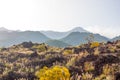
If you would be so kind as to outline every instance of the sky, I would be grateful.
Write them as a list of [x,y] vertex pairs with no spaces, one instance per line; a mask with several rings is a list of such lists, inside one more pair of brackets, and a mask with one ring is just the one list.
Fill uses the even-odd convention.
[[102,35],[106,36],[110,38],[120,35],[120,0],[0,0],[0,27],[4,27],[11,30],[24,30],[22,31],[29,30],[37,31],[42,30],[48,30],[59,31],[64,32],[62,31],[67,31],[75,27],[81,27],[89,31],[94,33],[98,33]]

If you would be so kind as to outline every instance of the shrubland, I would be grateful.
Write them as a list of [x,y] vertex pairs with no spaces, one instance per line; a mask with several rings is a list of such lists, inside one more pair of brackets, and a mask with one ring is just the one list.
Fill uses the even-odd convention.
[[52,47],[48,45],[43,43],[39,44],[38,43],[26,42],[6,48],[0,48],[0,80],[120,80],[120,42],[119,40],[117,41],[104,43],[92,42],[87,44],[83,44],[78,46],[62,48],[54,47]]

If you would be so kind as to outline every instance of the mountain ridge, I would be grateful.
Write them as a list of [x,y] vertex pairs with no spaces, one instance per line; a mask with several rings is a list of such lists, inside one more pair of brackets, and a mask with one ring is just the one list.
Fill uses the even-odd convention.
[[57,47],[61,47],[61,48],[65,47],[70,46],[70,44],[63,42],[65,41],[55,40],[50,40],[44,43],[48,44],[50,46]]
[[40,43],[44,42],[49,40],[51,38],[49,38],[43,34],[39,32],[33,31],[26,31],[20,32],[15,31],[11,32],[0,32],[1,33],[0,36],[0,46],[10,46],[16,44],[18,44],[22,42],[29,41]]
[[77,32],[73,32],[71,33],[67,36],[61,39],[61,41],[63,41],[67,43],[71,43],[69,44],[74,45],[85,43],[89,42],[85,39],[87,38],[91,35],[95,36],[94,37],[94,39],[92,40],[100,42],[105,42],[109,40],[109,39],[105,37],[98,34],[88,33],[83,32],[85,33],[83,33]]
[[120,35],[118,36],[117,36],[111,39],[111,41],[113,41],[120,40]]
[[90,33],[90,32],[86,30],[81,27],[76,27],[68,31],[63,32],[53,31],[41,31],[41,32],[50,38],[55,39],[60,39],[68,35],[72,32],[85,32]]
[[[1,28],[0,29],[0,47],[2,46],[6,46],[4,47],[8,46],[21,43],[21,42],[30,41],[38,43],[47,42],[45,43],[49,42],[50,45],[61,46],[65,47],[69,45],[73,45],[74,46],[78,44],[82,44],[87,42],[86,38],[90,36],[88,35],[93,35],[95,40],[96,41],[101,42],[112,41],[117,40],[119,39],[120,41],[120,39],[119,36],[116,37],[112,39],[110,39],[106,37],[99,34],[97,34],[89,32],[86,30],[80,27],[77,27],[70,30],[66,32],[49,31],[47,31],[45,33],[41,31],[29,31],[31,30],[23,31],[19,31],[9,30],[3,27]],[[51,41],[51,42],[48,41],[52,40]]]

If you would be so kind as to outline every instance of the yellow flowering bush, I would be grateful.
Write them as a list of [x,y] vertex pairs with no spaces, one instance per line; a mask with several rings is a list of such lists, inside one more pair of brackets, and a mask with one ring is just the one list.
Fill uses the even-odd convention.
[[92,42],[90,46],[91,48],[98,47],[100,45],[99,42]]
[[73,53],[72,50],[66,50],[63,52],[63,56],[64,55],[72,54]]
[[70,80],[70,75],[69,71],[66,67],[60,66],[55,66],[50,68],[46,67],[43,67],[45,68],[41,69],[34,74],[40,79],[38,80]]

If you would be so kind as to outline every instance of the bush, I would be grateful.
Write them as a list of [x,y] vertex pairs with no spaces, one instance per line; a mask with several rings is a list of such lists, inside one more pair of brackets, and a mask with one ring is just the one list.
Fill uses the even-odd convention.
[[114,74],[114,68],[107,64],[104,66],[103,67],[103,74],[107,75],[112,74]]
[[40,52],[43,52],[47,50],[45,45],[36,45],[31,48],[38,50],[36,51]]
[[114,53],[116,49],[115,47],[109,47],[108,50],[110,53]]
[[76,57],[72,57],[67,63],[66,66],[69,67],[75,65],[76,59]]
[[6,48],[0,48],[0,51],[8,50]]
[[92,80],[93,75],[87,72],[88,73],[82,73],[82,80]]
[[97,47],[101,44],[98,42],[92,42],[90,46],[92,48]]
[[99,55],[100,53],[99,49],[98,48],[98,47],[94,49],[94,55]]
[[85,62],[84,65],[84,70],[87,72],[93,71],[94,69],[93,63],[91,62]]
[[63,52],[63,56],[64,55],[72,54],[73,53],[72,50],[66,50]]
[[46,67],[43,67],[45,68],[41,69],[34,74],[40,79],[38,80],[70,80],[70,74],[68,69],[64,67],[60,66],[55,66],[50,68]]

